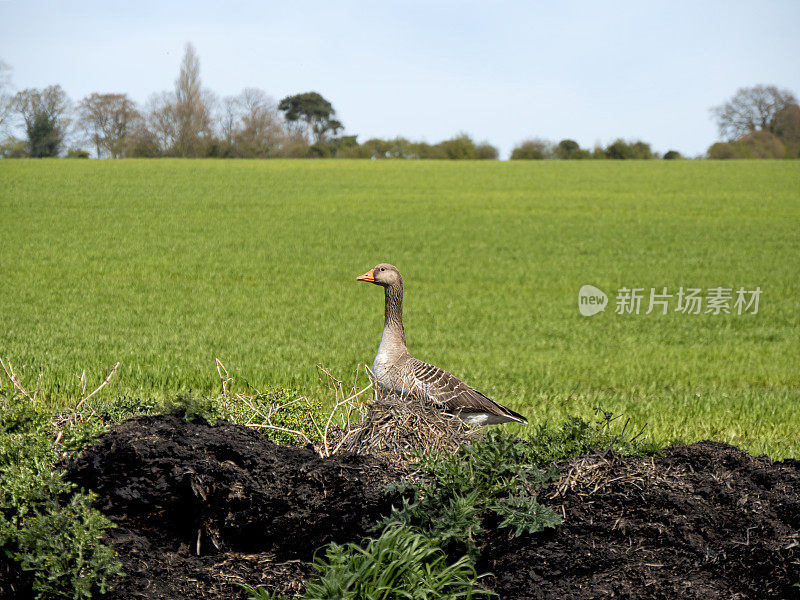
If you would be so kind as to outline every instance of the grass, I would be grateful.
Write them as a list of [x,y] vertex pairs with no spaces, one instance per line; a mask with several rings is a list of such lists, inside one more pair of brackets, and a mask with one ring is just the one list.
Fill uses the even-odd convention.
[[[785,161],[396,162],[392,161],[5,161],[0,161],[0,316],[0,355],[10,359],[31,385],[43,369],[42,393],[50,402],[65,403],[78,396],[82,368],[99,384],[111,364],[121,360],[120,375],[103,393],[165,398],[190,389],[201,396],[220,390],[213,358],[220,357],[234,376],[258,388],[291,386],[322,399],[325,390],[314,366],[320,362],[342,378],[375,355],[383,317],[381,291],[353,279],[381,260],[397,264],[406,282],[405,325],[411,352],[452,371],[482,391],[539,422],[593,414],[595,406],[629,416],[637,429],[646,422],[653,441],[717,439],[778,458],[800,455],[800,355],[796,312],[800,295],[800,163]],[[614,292],[621,287],[760,287],[764,290],[758,315],[614,315]],[[603,313],[587,319],[577,311],[577,290],[588,282],[608,292],[612,305]]]

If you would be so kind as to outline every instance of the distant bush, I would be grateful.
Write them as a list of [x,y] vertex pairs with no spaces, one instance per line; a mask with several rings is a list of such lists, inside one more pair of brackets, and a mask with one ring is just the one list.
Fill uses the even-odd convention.
[[710,159],[736,159],[743,158],[734,143],[728,142],[718,142],[711,145],[707,151],[707,157]]
[[637,141],[629,143],[619,138],[606,147],[604,151],[607,158],[612,159],[653,159],[655,156],[651,149],[649,144],[641,141]]
[[776,135],[764,130],[756,130],[744,136],[733,142],[718,142],[709,147],[706,155],[711,159],[778,159],[787,157],[787,148]]
[[66,158],[79,159],[87,159],[91,156],[88,151],[78,148],[71,148],[67,151]]
[[453,160],[467,160],[476,158],[476,146],[473,140],[467,134],[461,134],[451,139],[442,142],[438,144],[442,151],[445,158]]
[[768,131],[762,130],[758,130],[744,136],[737,140],[734,144],[738,152],[743,158],[764,159],[779,159],[786,157],[786,147],[780,139],[774,134]]
[[566,160],[583,159],[591,158],[591,154],[588,150],[582,149],[576,141],[569,139],[565,139],[560,141],[554,149],[555,158]]
[[683,157],[680,152],[679,152],[675,150],[669,150],[664,154],[663,159],[666,160],[675,160],[682,159]]
[[0,144],[0,157],[5,158],[22,158],[27,157],[26,141],[20,139],[9,137]]
[[487,142],[483,142],[476,145],[475,148],[475,158],[485,160],[496,160],[499,156],[499,152],[497,148]]
[[510,160],[541,160],[553,157],[553,148],[551,142],[537,138],[524,141],[512,150]]

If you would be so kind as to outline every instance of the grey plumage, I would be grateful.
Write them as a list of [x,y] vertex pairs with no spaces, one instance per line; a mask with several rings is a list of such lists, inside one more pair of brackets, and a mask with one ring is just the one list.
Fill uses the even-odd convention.
[[384,329],[372,369],[376,385],[384,391],[416,398],[434,405],[445,411],[458,414],[461,419],[472,424],[481,425],[508,422],[527,423],[525,417],[503,406],[474,389],[452,374],[440,368],[415,358],[407,350],[402,319],[403,288],[401,275],[394,265],[382,263],[356,279],[385,287],[385,318]]

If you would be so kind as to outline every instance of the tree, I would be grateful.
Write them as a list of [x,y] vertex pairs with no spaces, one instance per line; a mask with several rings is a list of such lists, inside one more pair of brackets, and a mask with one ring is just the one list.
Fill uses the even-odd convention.
[[510,158],[512,160],[541,160],[553,157],[553,146],[551,142],[539,138],[535,138],[524,141],[513,149]]
[[619,137],[605,148],[605,152],[606,158],[613,159],[648,159],[655,158],[649,144],[641,141],[637,141],[629,143]]
[[229,149],[230,155],[243,158],[266,158],[276,154],[284,140],[284,134],[274,100],[262,90],[255,88],[246,88],[238,96],[226,98],[223,102],[223,111],[220,126],[222,136]]
[[554,153],[556,158],[567,160],[574,159],[581,159],[590,158],[590,152],[581,148],[577,142],[571,139],[562,139],[554,149]]
[[10,75],[11,69],[4,61],[0,60],[0,131],[2,131],[8,123],[12,108],[12,97],[10,93],[11,89],[11,77]]
[[469,135],[462,133],[452,138],[441,142],[437,144],[441,149],[446,159],[457,160],[467,160],[476,158],[476,147],[474,142]]
[[177,113],[173,95],[168,92],[163,92],[159,94],[153,94],[148,100],[146,107],[146,122],[143,126],[141,131],[137,132],[137,138],[141,140],[148,139],[155,143],[159,154],[168,154],[174,151],[177,144],[178,126]]
[[728,102],[712,108],[712,112],[716,117],[721,136],[730,142],[757,130],[764,130],[776,134],[776,115],[789,104],[797,105],[797,98],[788,90],[781,90],[774,86],[757,85],[749,88],[741,88]]
[[786,146],[787,150],[787,157],[792,158],[796,158],[800,157],[800,107],[796,104],[788,104],[777,112],[774,119],[774,132]]
[[203,156],[206,139],[209,135],[211,130],[211,114],[210,105],[212,101],[210,93],[202,89],[199,73],[199,60],[192,44],[187,42],[178,77],[175,83],[175,92],[173,112],[175,127],[174,151],[178,156],[189,157]]
[[709,159],[735,159],[742,158],[737,149],[734,142],[719,142],[712,144],[707,151],[707,155]]
[[712,145],[707,152],[708,157],[714,159],[777,159],[786,157],[787,149],[783,142],[773,133],[763,130],[756,130],[744,136],[733,142],[719,142]]
[[683,158],[683,157],[679,151],[673,150],[669,150],[664,154],[663,159],[666,160],[678,160]]
[[97,158],[101,158],[104,151],[113,158],[119,158],[125,155],[128,138],[134,122],[139,116],[134,102],[124,94],[106,94],[92,93],[81,101],[78,106],[78,124],[95,147]]
[[475,159],[492,160],[496,160],[499,156],[499,152],[497,148],[492,145],[488,142],[482,142],[482,143],[475,145]]
[[295,124],[301,121],[305,124],[305,136],[309,141],[324,142],[329,132],[335,135],[340,130],[344,128],[343,124],[335,118],[335,111],[331,103],[318,93],[313,91],[286,97],[278,104],[278,109],[283,112],[286,119],[289,123]]
[[70,101],[62,88],[58,84],[42,89],[29,88],[17,93],[14,97],[12,103],[13,110],[19,114],[23,122],[27,138],[27,152],[30,157],[39,157],[58,156],[64,140],[69,122]]

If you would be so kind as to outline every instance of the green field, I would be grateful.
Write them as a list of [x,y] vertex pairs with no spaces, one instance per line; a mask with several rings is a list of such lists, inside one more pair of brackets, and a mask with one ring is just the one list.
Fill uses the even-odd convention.
[[[213,358],[220,357],[234,376],[257,387],[291,386],[318,398],[328,397],[314,365],[324,365],[343,378],[351,378],[358,363],[371,363],[383,325],[382,290],[353,279],[379,261],[398,265],[406,282],[405,322],[409,348],[417,357],[436,363],[537,422],[575,414],[590,416],[596,406],[623,413],[657,441],[715,438],[776,457],[800,456],[800,161],[523,161],[514,163],[442,161],[0,161],[0,356],[11,359],[30,387],[42,370],[42,394],[60,404],[78,396],[80,370],[86,368],[95,386],[113,363],[121,361],[120,376],[105,393],[167,398],[182,390],[215,395],[220,389]],[[758,315],[686,315],[670,309],[669,314],[615,315],[614,294],[622,286],[662,289],[727,287],[763,290]],[[610,294],[607,312],[586,319],[577,310],[577,289],[590,282]]]

